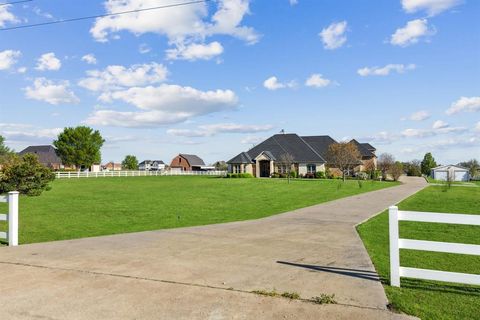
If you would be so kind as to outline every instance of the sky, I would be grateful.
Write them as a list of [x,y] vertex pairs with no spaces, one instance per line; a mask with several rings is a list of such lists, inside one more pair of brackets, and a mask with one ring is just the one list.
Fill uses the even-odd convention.
[[302,135],[329,135],[340,142],[352,138],[375,145],[377,153],[390,152],[399,160],[421,159],[426,152],[432,152],[438,163],[449,164],[480,157],[480,0],[396,0],[382,1],[360,0],[211,0],[206,2],[182,0],[137,0],[79,1],[33,0],[0,7],[0,29],[65,19],[136,10],[142,11],[60,24],[0,31],[0,134],[6,138],[7,145],[18,151],[29,145],[50,144],[64,127],[86,125],[100,131],[106,141],[102,149],[102,162],[120,161],[128,154],[136,155],[139,160],[156,159],[168,162],[178,153],[196,153],[208,163],[229,159],[281,130]]

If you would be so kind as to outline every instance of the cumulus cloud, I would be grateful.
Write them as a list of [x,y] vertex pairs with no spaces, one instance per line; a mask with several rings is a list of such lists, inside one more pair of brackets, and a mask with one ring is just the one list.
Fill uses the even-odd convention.
[[99,110],[93,113],[86,121],[87,124],[94,125],[119,126],[128,127],[158,126],[166,124],[171,124],[181,122],[196,116],[200,116],[217,112],[236,109],[238,102],[238,98],[234,92],[230,90],[219,90],[203,91],[190,87],[186,87],[175,85],[163,84],[157,87],[152,86],[142,87],[134,87],[124,90],[120,90],[104,94],[103,100],[112,102],[116,100],[130,104],[141,110],[132,112],[121,112],[113,110]]
[[461,112],[476,112],[480,111],[480,97],[461,97],[461,98],[454,102],[453,102],[451,106],[446,112],[447,115],[452,115]]
[[412,138],[422,138],[434,136],[442,134],[455,133],[459,133],[467,131],[468,130],[464,127],[452,127],[449,126],[441,128],[423,129],[414,129],[410,128],[405,130],[401,133],[403,137]]
[[390,42],[393,45],[402,47],[406,47],[413,44],[418,43],[420,39],[435,34],[435,30],[428,26],[428,22],[427,19],[416,19],[408,22],[404,27],[397,29],[391,37]]
[[11,5],[2,5],[4,6],[0,6],[0,27],[4,27],[5,26],[7,22],[14,23],[19,22],[19,21],[15,16],[15,15],[10,12]]
[[326,28],[323,29],[319,34],[322,40],[325,49],[333,50],[339,48],[345,44],[347,40],[347,38],[345,34],[347,30],[347,24],[346,20],[341,22],[337,22],[333,23]]
[[323,77],[321,74],[313,74],[305,81],[305,85],[309,87],[314,87],[318,88],[325,87],[333,83],[332,82],[332,81]]
[[290,5],[293,6],[298,4],[298,0],[289,0]]
[[438,120],[434,122],[432,126],[433,129],[441,129],[449,127],[449,124],[441,120]]
[[271,76],[273,77],[270,77],[264,81],[263,86],[269,90],[276,90],[286,88],[292,88],[296,86],[296,85],[295,81],[292,81],[285,83],[280,82],[276,76]]
[[70,85],[68,81],[60,81],[56,82],[49,80],[45,78],[36,78],[33,83],[33,87],[31,86],[25,88],[25,93],[27,98],[46,102],[50,104],[56,105],[61,104],[74,104],[79,102],[78,97],[69,89]]
[[[207,3],[200,3],[157,10],[144,11],[131,14],[105,17],[97,19],[90,31],[95,40],[103,42],[108,41],[110,35],[123,31],[127,31],[139,35],[147,33],[155,33],[167,36],[169,43],[176,47],[167,52],[172,57],[183,57],[181,48],[197,51],[203,49],[203,54],[198,52],[198,55],[208,56],[217,55],[220,47],[216,44],[201,48],[193,43],[202,43],[207,37],[215,35],[229,35],[243,40],[249,44],[256,43],[261,36],[252,28],[241,24],[244,17],[250,13],[249,8],[250,0],[220,0],[211,4],[216,6],[214,13],[210,16]],[[158,7],[159,3],[155,0],[126,0],[122,1],[109,0],[104,2],[106,13],[112,13]]]
[[196,129],[168,129],[166,133],[177,136],[190,137],[207,137],[212,136],[223,133],[251,133],[264,132],[273,129],[273,125],[250,125],[230,123],[222,123],[216,124],[197,126],[199,127]]
[[[386,131],[382,131],[370,136],[368,136],[360,138],[361,141],[368,141],[369,143],[376,144],[381,144],[383,145],[390,144],[399,138],[398,134],[394,134]],[[345,139],[348,141],[350,138]]]
[[18,62],[18,58],[22,55],[20,51],[10,50],[0,51],[0,70],[8,70]]
[[408,118],[409,120],[414,121],[422,121],[427,119],[430,118],[430,114],[429,112],[424,110],[420,110],[420,111],[415,112],[411,114]]
[[266,138],[266,137],[248,136],[244,138],[240,141],[243,144],[255,145],[265,140]]
[[402,6],[404,10],[408,13],[414,13],[420,11],[426,11],[431,17],[460,4],[463,1],[459,0],[402,0]]
[[41,56],[40,57],[37,61],[37,65],[35,69],[38,70],[42,71],[49,70],[59,70],[61,67],[61,62],[57,57],[56,59],[55,53],[51,52],[50,53],[46,53]]
[[88,55],[84,55],[81,59],[83,61],[87,63],[88,64],[96,64],[97,62],[97,61],[96,57],[92,54],[86,54]]
[[183,44],[179,44],[176,48],[166,50],[167,55],[167,59],[172,60],[187,60],[191,61],[200,60],[209,60],[223,53],[223,46],[219,42],[215,41],[208,44],[200,44],[194,43],[187,45]]
[[359,75],[364,77],[367,76],[386,76],[390,74],[392,72],[400,73],[404,73],[407,71],[413,70],[417,67],[416,66],[415,64],[404,65],[405,64],[389,64],[382,67],[366,67],[358,69],[357,72]]
[[480,120],[476,125],[474,131],[475,129],[475,131],[480,133]]
[[127,67],[119,65],[112,65],[107,67],[103,70],[91,70],[87,71],[87,77],[82,79],[78,83],[78,85],[94,92],[103,91],[118,90],[127,87],[141,86],[151,84],[160,83],[166,80],[168,73],[167,68],[161,64],[152,62],[148,64],[138,64]]

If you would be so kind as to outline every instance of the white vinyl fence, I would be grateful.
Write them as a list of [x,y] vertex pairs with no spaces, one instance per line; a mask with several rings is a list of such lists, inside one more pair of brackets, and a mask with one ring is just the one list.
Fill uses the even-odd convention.
[[417,240],[399,238],[399,221],[411,221],[454,224],[471,225],[480,226],[480,215],[474,215],[437,213],[406,211],[399,211],[397,206],[391,206],[389,209],[389,230],[390,252],[390,263],[391,285],[396,287],[400,287],[400,277],[416,278],[420,279],[469,284],[480,285],[480,275],[459,273],[406,267],[401,267],[400,262],[399,249],[407,249],[425,251],[452,253],[474,255],[480,255],[480,245]]
[[0,232],[0,239],[7,239],[9,246],[18,246],[18,202],[19,192],[13,191],[8,193],[8,195],[0,195],[0,202],[7,202],[8,204],[9,210],[8,214],[0,214],[0,221],[8,221],[8,232]]
[[196,175],[219,176],[225,176],[227,172],[225,171],[193,171],[168,170],[164,171],[111,171],[89,172],[56,172],[55,174],[57,179],[70,178],[89,178],[112,177],[127,177],[150,176],[163,176]]

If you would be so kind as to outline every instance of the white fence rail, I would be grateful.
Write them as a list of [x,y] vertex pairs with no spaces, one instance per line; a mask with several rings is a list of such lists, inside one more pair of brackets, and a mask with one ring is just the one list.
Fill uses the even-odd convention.
[[391,206],[389,209],[389,230],[390,252],[390,264],[391,286],[400,287],[400,277],[405,277],[448,282],[454,282],[467,284],[480,285],[480,275],[460,273],[405,267],[400,267],[400,258],[399,249],[405,249],[462,254],[475,255],[480,255],[480,245],[467,244],[405,239],[399,238],[399,221],[410,221],[440,223],[470,225],[480,226],[480,215],[474,215],[418,212],[410,211],[399,211],[397,206]]
[[219,176],[225,176],[227,172],[225,171],[185,171],[168,170],[164,171],[111,171],[89,172],[56,172],[55,174],[57,179],[72,178],[89,178],[112,177],[127,177],[150,176],[180,176],[186,175]]
[[8,193],[8,195],[4,196],[0,196],[0,202],[7,202],[8,204],[9,210],[8,214],[0,214],[0,221],[8,221],[8,232],[0,232],[0,239],[7,239],[9,246],[18,246],[18,200],[19,192],[13,191]]

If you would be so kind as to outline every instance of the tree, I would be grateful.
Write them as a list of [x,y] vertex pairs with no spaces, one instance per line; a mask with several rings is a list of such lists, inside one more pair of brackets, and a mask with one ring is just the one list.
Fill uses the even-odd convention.
[[348,173],[361,163],[361,155],[356,145],[351,142],[342,142],[336,143],[330,145],[327,152],[327,161],[330,167],[338,168],[342,173],[343,181],[345,181],[347,172]]
[[369,178],[372,179],[373,179],[375,175],[376,165],[374,159],[370,159],[366,161],[365,161],[364,165],[364,169],[367,173]]
[[407,175],[408,176],[420,176],[422,175],[421,170],[421,161],[419,160],[412,160],[408,162],[403,164],[404,170],[404,171]]
[[438,167],[437,166],[435,160],[430,152],[429,152],[427,153],[426,153],[421,163],[421,170],[422,174],[429,176],[432,168]]
[[292,169],[294,162],[294,158],[291,154],[287,153],[281,154],[280,159],[276,162],[280,165],[284,166],[286,171],[288,183],[290,183],[291,173],[292,173]]
[[226,171],[228,168],[228,166],[225,161],[218,161],[214,163],[214,166],[216,170],[221,171]]
[[395,161],[394,156],[388,153],[384,153],[379,156],[379,157],[377,161],[377,165],[379,169],[382,173],[382,179],[385,180],[387,179],[387,175],[393,165],[394,165]]
[[100,149],[105,141],[100,134],[98,130],[95,131],[91,128],[84,126],[80,126],[76,127],[71,127],[65,128],[63,132],[59,134],[58,138],[52,143],[57,149],[57,155],[61,158],[64,165],[75,165],[78,170],[89,167],[95,163],[99,163],[101,160],[101,156]]
[[4,142],[5,142],[5,138],[4,137],[0,135],[0,157],[2,157],[7,155],[13,153],[13,150],[6,146]]
[[33,154],[26,154],[21,157],[15,156],[10,157],[7,161],[2,164],[2,168],[0,170],[0,194],[12,191],[18,191],[22,194],[25,194],[31,196],[38,196],[45,190],[49,190],[49,183],[54,180],[55,176],[53,172],[48,168],[42,165],[38,160],[37,156]]
[[403,173],[404,173],[403,168],[403,164],[398,161],[397,161],[391,166],[389,171],[392,176],[394,181],[398,181],[398,180]]
[[123,168],[127,170],[137,170],[138,168],[138,162],[137,158],[133,155],[127,155],[123,161],[122,162],[122,168]]
[[464,162],[459,163],[460,166],[464,167],[469,169],[469,173],[471,178],[473,178],[480,174],[480,165],[479,161],[475,159],[471,159],[471,160]]

